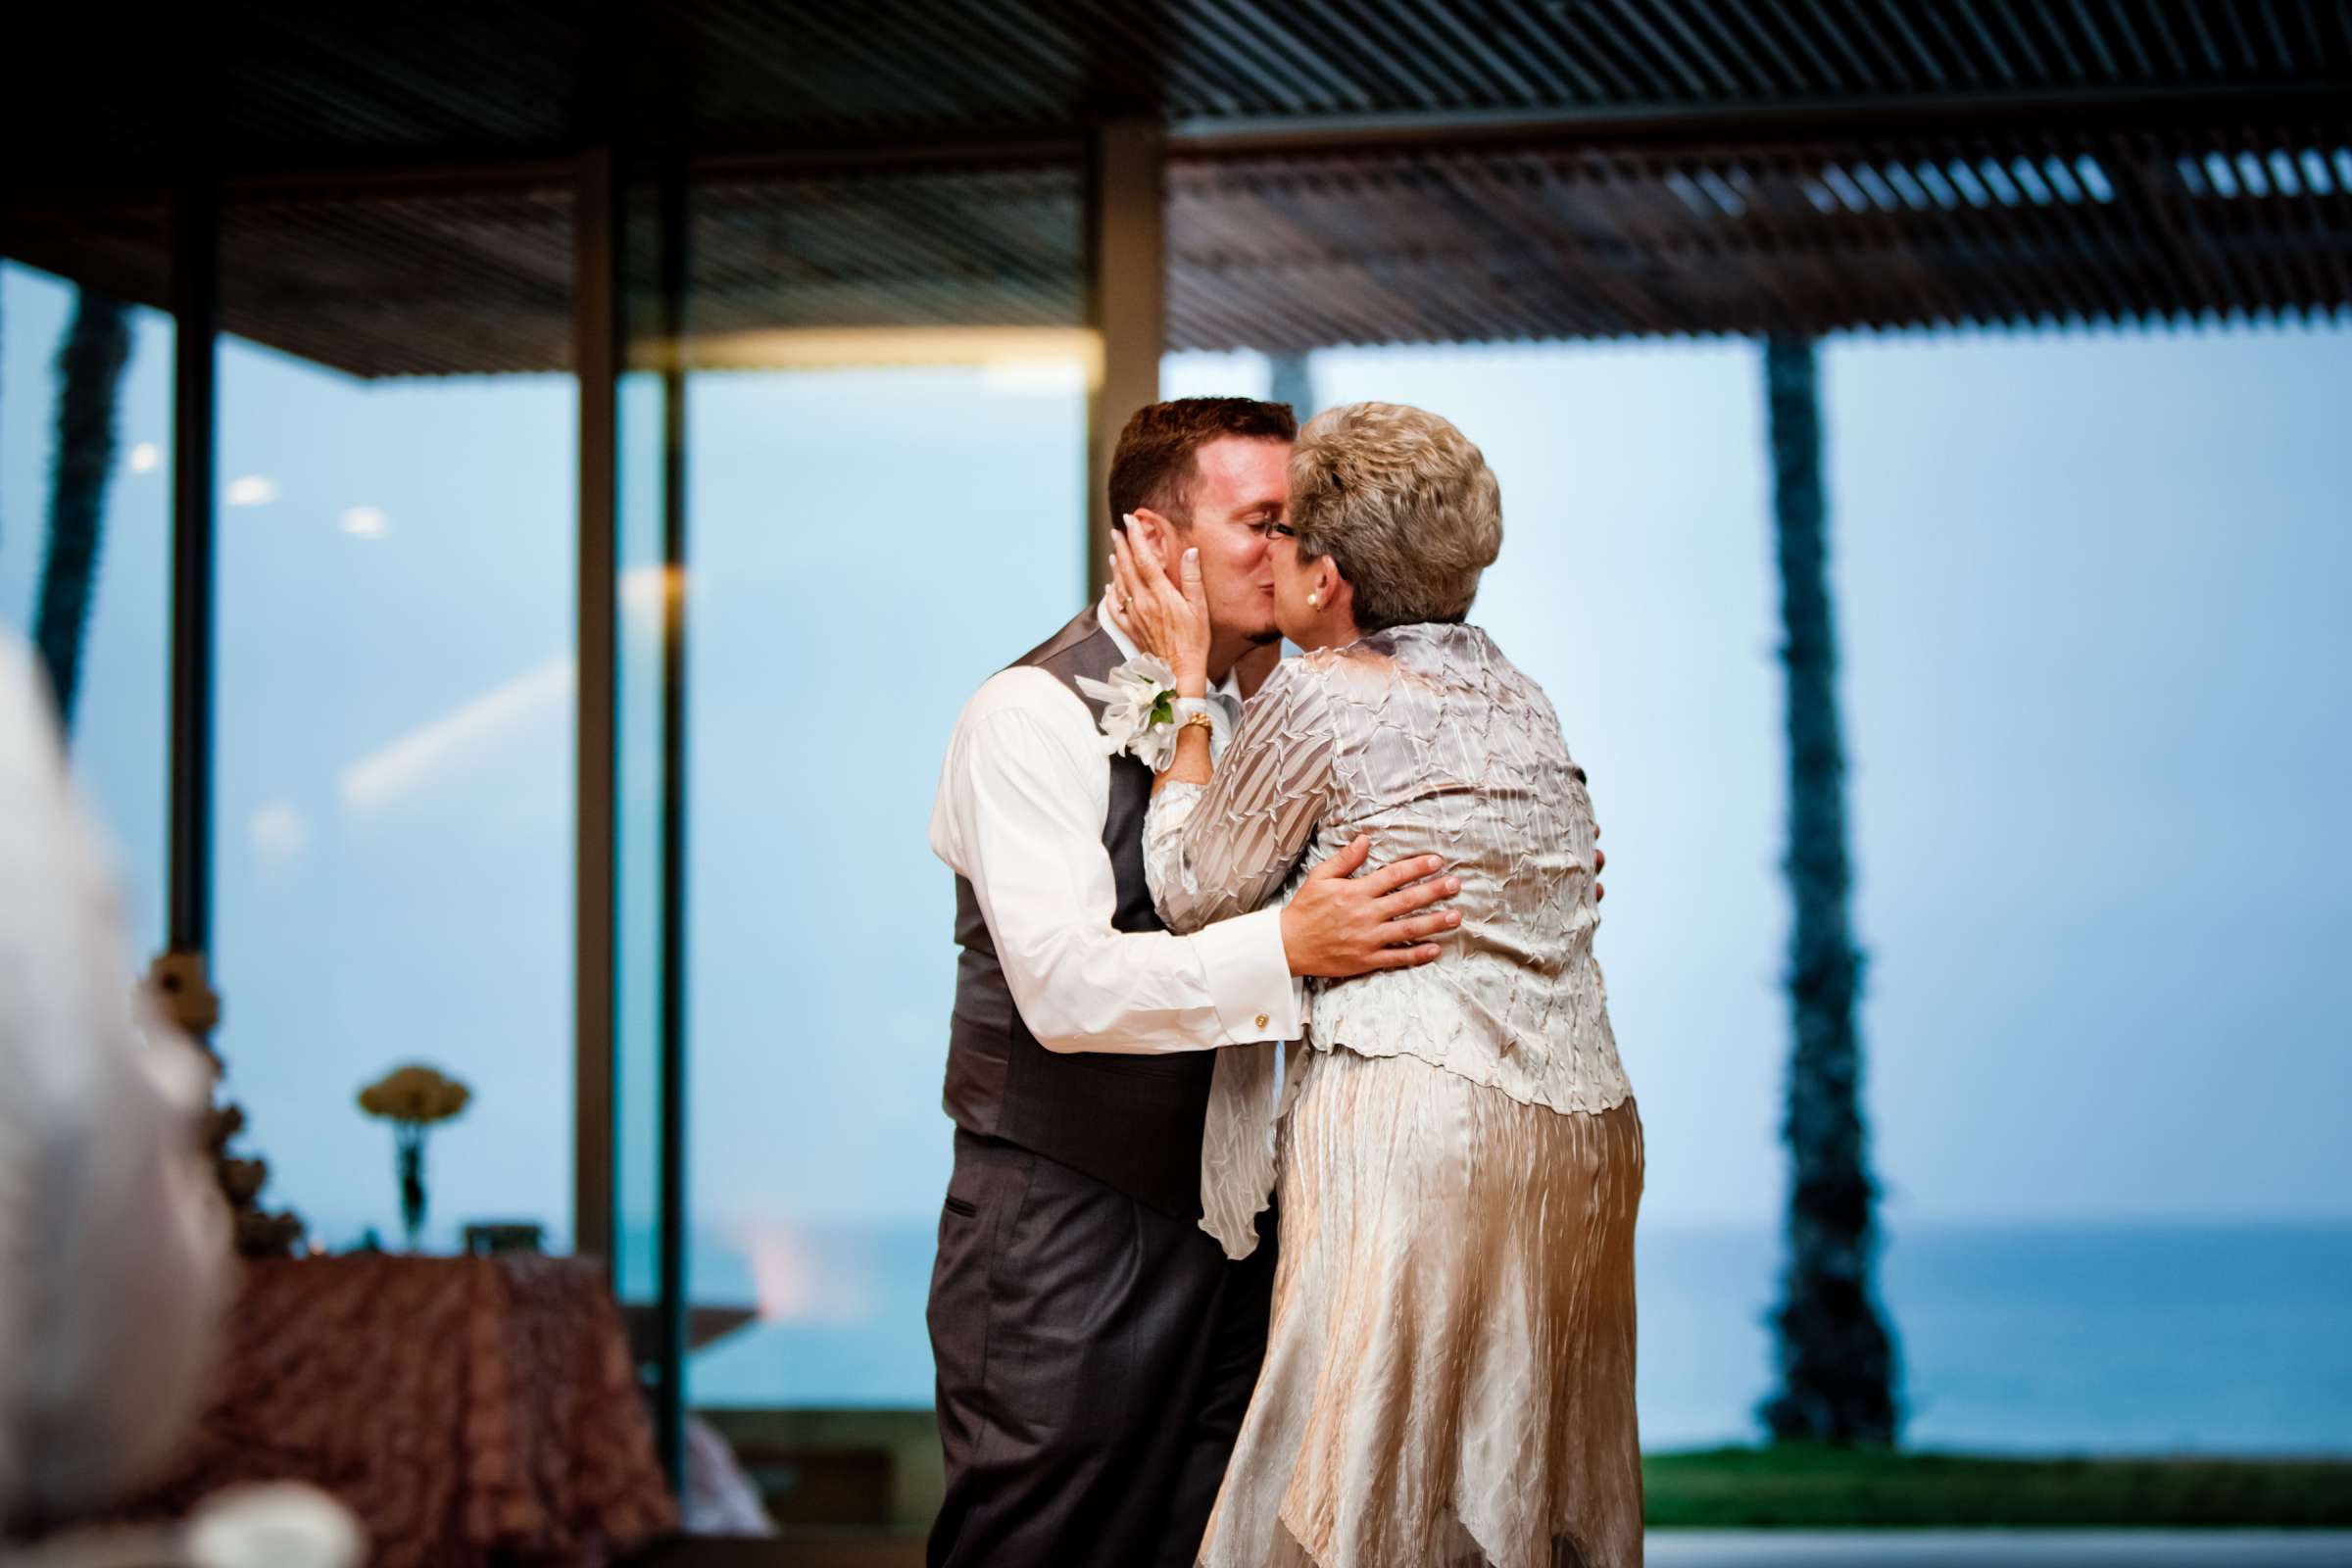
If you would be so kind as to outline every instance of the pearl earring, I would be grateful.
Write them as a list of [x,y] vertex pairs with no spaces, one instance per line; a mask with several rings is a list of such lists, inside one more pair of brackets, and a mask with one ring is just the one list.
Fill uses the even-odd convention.
[[1310,592],[1307,598],[1307,603],[1310,608],[1319,608],[1320,602],[1319,593]]

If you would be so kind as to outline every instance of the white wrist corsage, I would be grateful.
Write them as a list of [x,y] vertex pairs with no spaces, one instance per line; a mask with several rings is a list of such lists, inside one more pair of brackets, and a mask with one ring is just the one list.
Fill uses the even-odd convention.
[[1178,697],[1172,669],[1159,658],[1142,654],[1109,670],[1107,682],[1075,676],[1075,684],[1083,694],[1104,705],[1100,721],[1106,755],[1131,754],[1156,771],[1164,769],[1172,758],[1177,737],[1176,721]]

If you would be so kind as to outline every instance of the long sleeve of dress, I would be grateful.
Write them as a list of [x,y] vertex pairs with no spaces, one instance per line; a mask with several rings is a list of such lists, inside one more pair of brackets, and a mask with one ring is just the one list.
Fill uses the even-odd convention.
[[1258,908],[1279,891],[1300,858],[1331,796],[1335,745],[1322,676],[1294,660],[1278,666],[1248,705],[1208,785],[1164,783],[1152,800],[1145,831],[1145,870],[1158,912],[1171,931],[1186,932]]
[[[1322,675],[1298,660],[1279,666],[1250,704],[1208,785],[1167,783],[1158,787],[1146,817],[1145,869],[1157,909],[1172,930],[1187,931],[1255,909],[1284,887],[1332,799],[1336,746]],[[1217,1053],[1203,1131],[1200,1226],[1236,1260],[1250,1255],[1257,1244],[1253,1217],[1267,1206],[1274,1184],[1276,1127],[1283,1083],[1283,1045],[1231,1046]]]

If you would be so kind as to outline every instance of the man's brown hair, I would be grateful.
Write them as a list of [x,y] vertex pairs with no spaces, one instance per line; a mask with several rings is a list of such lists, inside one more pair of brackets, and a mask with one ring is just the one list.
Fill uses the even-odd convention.
[[1113,529],[1121,528],[1123,516],[1147,507],[1181,524],[1189,524],[1196,455],[1200,447],[1223,437],[1294,441],[1298,427],[1290,405],[1236,397],[1182,399],[1147,405],[1136,413],[1123,429],[1108,471],[1107,496]]

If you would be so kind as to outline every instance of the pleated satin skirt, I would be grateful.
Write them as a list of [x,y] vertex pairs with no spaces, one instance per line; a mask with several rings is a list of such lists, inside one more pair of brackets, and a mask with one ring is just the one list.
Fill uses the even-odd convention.
[[1643,1136],[1634,1102],[1590,1115],[1526,1104],[1409,1056],[1364,1058],[1343,1050],[1301,1053],[1302,1085],[1282,1129],[1279,1260],[1267,1354],[1200,1551],[1201,1568],[1640,1568],[1642,1505],[1636,1397],[1635,1223],[1643,1178]]

